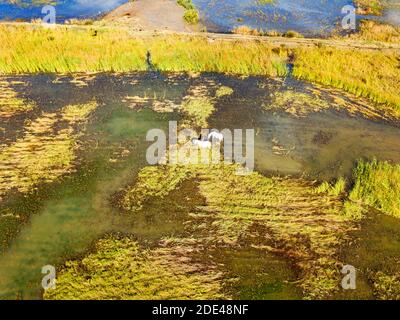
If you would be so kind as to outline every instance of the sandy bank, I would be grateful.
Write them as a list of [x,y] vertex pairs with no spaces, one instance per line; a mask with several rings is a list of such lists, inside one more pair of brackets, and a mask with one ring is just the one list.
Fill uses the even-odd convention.
[[105,16],[103,19],[108,22],[127,25],[134,30],[144,30],[148,31],[157,30],[166,30],[184,32],[196,31],[201,27],[188,25],[184,20],[183,17],[185,9],[177,4],[175,0],[136,0],[133,2],[129,2],[117,8]]

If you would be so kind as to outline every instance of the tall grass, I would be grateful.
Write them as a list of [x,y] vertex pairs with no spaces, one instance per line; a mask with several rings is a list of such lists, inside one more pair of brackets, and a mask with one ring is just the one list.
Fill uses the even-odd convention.
[[360,161],[354,172],[355,185],[350,194],[350,200],[357,201],[375,207],[375,208],[393,216],[400,217],[400,164],[392,165],[387,162],[379,162],[375,160],[371,162]]
[[[151,52],[152,62],[159,71],[194,72],[215,72],[248,75],[283,76],[287,74],[286,64],[289,54],[288,49],[277,48],[271,44],[246,40],[226,41],[222,39],[212,40],[199,36],[164,35],[142,38],[134,38],[126,31],[118,29],[83,27],[76,28],[58,27],[54,29],[47,29],[39,27],[0,26],[0,74],[10,74],[54,72],[62,73],[114,71],[118,72],[147,70],[146,53]],[[305,80],[335,87],[357,95],[368,98],[374,102],[388,106],[400,115],[400,57],[398,53],[356,49],[341,49],[330,47],[303,47],[294,49],[294,76]]]
[[353,49],[342,49],[322,47],[317,48],[303,48],[295,49],[295,58],[293,75],[299,78],[339,88],[359,96],[365,97],[377,103],[390,105],[400,115],[400,56],[396,53],[392,53],[377,51],[372,51]]
[[393,43],[400,43],[400,27],[398,27],[370,20],[361,20],[359,27],[359,32],[350,34],[347,37],[351,39],[359,40],[372,41],[386,42]]
[[176,36],[161,36],[145,39],[133,38],[126,32],[122,30],[83,28],[75,29],[60,27],[53,29],[36,28],[16,26],[0,26],[0,73],[9,74],[56,72],[61,73],[75,72],[128,71],[136,71],[147,70],[146,54],[149,50],[152,55],[152,61],[160,71],[182,71],[201,72],[205,71],[251,75],[263,75],[274,76],[286,74],[286,52],[282,50],[274,54],[272,45],[244,41],[230,42],[219,40],[211,42],[202,37]]
[[210,43],[207,39],[198,37],[175,36],[159,38],[149,43],[153,57],[153,61],[157,68],[164,71],[183,71],[206,72],[218,72],[251,75],[268,75],[273,76],[286,74],[286,53],[282,52],[277,54],[272,51],[273,47],[267,44],[244,41],[231,42],[219,40]]
[[35,28],[17,26],[0,26],[0,41],[1,45],[0,54],[0,72],[5,74],[22,73],[57,72],[61,73],[70,72],[105,71],[146,70],[145,57],[146,51],[142,41],[134,39],[128,39],[126,34],[122,32],[97,31],[90,29],[75,30],[64,28],[48,29],[39,27]]

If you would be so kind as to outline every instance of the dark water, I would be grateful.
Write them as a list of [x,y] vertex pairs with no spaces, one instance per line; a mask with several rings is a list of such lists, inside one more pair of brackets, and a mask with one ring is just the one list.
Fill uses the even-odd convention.
[[0,0],[0,20],[8,20],[23,19],[29,21],[32,19],[42,18],[46,15],[41,12],[44,5],[55,3],[57,20],[57,23],[60,23],[67,19],[76,18],[91,18],[106,13],[128,1],[126,0],[101,0],[97,1],[87,0],[58,0],[54,1],[40,0],[18,0],[16,1]]
[[[181,214],[175,214],[168,203],[137,216],[123,215],[113,203],[114,196],[135,179],[138,171],[146,165],[145,152],[149,144],[145,139],[147,131],[154,128],[166,129],[169,120],[180,119],[176,112],[154,112],[151,107],[164,102],[179,104],[193,88],[206,87],[206,94],[214,98],[217,87],[224,85],[233,89],[232,95],[216,99],[216,111],[209,120],[210,127],[243,129],[252,128],[256,129],[255,154],[256,170],[266,174],[301,175],[320,180],[351,174],[351,169],[360,157],[388,160],[400,163],[400,128],[389,122],[365,119],[360,115],[329,109],[299,117],[281,110],[271,111],[262,106],[274,103],[273,96],[275,92],[289,90],[307,94],[310,85],[292,80],[287,87],[282,81],[262,78],[240,78],[209,74],[194,78],[184,75],[160,75],[139,73],[131,75],[99,75],[90,80],[83,80],[84,86],[78,85],[69,77],[44,76],[7,78],[7,81],[20,80],[27,84],[20,96],[36,102],[38,109],[21,116],[8,119],[0,144],[9,145],[24,134],[25,120],[37,118],[44,111],[58,112],[63,106],[96,100],[99,105],[80,140],[82,147],[78,154],[77,171],[53,183],[41,186],[33,193],[26,195],[11,192],[0,203],[0,213],[9,210],[25,217],[25,223],[16,231],[12,240],[3,246],[0,258],[0,297],[40,298],[41,267],[48,264],[59,266],[67,260],[84,254],[98,238],[109,232],[132,233],[143,241],[151,242],[182,231],[184,218]],[[222,250],[216,256],[230,269],[230,276],[241,279],[232,289],[238,298],[299,298],[298,292],[287,284],[287,279],[293,279],[294,275],[287,261],[253,249]],[[126,100],[126,96],[135,97],[136,105]],[[329,96],[323,96],[329,103],[334,105]]]
[[[262,1],[254,0],[227,0],[223,1],[215,0],[195,0],[193,1],[200,10],[204,20],[210,31],[218,31],[229,32],[234,28],[241,25],[246,25],[255,29],[260,29],[265,31],[274,30],[281,32],[285,32],[289,30],[295,30],[307,36],[319,35],[328,35],[341,21],[345,15],[341,13],[342,8],[347,5],[353,5],[353,1],[347,0],[275,0],[267,4],[262,4]],[[393,23],[399,24],[399,18],[400,10],[398,6],[392,5],[387,11],[381,20]]]
[[195,0],[194,2],[200,9],[204,16],[207,23],[212,30],[224,31],[228,32],[237,26],[246,25],[256,29],[269,30],[276,30],[282,32],[289,30],[295,30],[307,34],[324,34],[330,32],[343,17],[341,13],[342,7],[352,3],[352,1],[346,0],[335,0],[331,1],[321,0],[304,0],[300,1],[280,0],[274,1],[269,4],[261,4],[256,0],[237,0],[217,1]]
[[[289,30],[296,30],[308,36],[319,36],[328,35],[340,22],[344,16],[341,12],[343,6],[354,3],[350,0],[275,0],[265,4],[258,0],[192,0],[201,13],[202,19],[210,32],[229,32],[234,28],[241,25],[246,25],[253,28],[265,30],[275,30],[281,32],[285,32]],[[62,23],[65,19],[76,18],[92,18],[112,10],[128,0],[103,0],[99,1],[83,0],[56,0],[57,23]],[[52,2],[45,0],[22,0],[16,1],[0,0],[0,20],[8,20],[23,19],[29,21],[36,18],[41,18],[45,15],[40,12],[44,4]],[[399,25],[400,21],[400,2],[396,0],[391,0],[388,8],[382,17],[367,17]]]

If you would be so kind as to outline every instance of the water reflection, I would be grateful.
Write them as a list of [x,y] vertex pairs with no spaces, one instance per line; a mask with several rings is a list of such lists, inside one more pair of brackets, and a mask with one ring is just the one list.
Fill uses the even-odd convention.
[[23,19],[29,21],[32,19],[41,18],[44,16],[41,12],[43,6],[47,4],[55,5],[57,13],[57,23],[61,23],[68,19],[75,18],[88,18],[97,16],[112,10],[128,1],[126,0],[101,0],[97,1],[87,0],[20,0],[18,1],[0,0],[0,20],[8,20]]

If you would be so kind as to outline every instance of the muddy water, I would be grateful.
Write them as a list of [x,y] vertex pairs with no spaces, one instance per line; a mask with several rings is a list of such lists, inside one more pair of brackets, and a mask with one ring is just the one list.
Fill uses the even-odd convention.
[[[48,264],[58,266],[67,260],[84,255],[95,240],[110,232],[132,233],[143,243],[150,245],[162,237],[181,233],[187,212],[172,203],[156,204],[147,212],[135,217],[122,214],[114,204],[116,194],[133,181],[138,171],[146,165],[145,154],[148,142],[144,139],[148,130],[154,128],[166,129],[170,120],[180,120],[177,112],[155,112],[151,107],[167,101],[169,105],[179,105],[190,90],[191,86],[205,84],[210,96],[214,96],[217,88],[223,85],[233,89],[233,94],[215,100],[216,111],[209,120],[210,126],[217,128],[256,129],[256,170],[268,175],[302,175],[321,180],[350,174],[355,161],[361,157],[382,159],[400,162],[400,129],[386,120],[366,120],[361,116],[333,108],[334,104],[328,96],[323,98],[333,107],[301,116],[281,110],[271,110],[264,106],[274,104],[275,92],[288,90],[303,93],[310,89],[309,85],[292,80],[289,86],[280,79],[248,78],[244,79],[215,75],[203,75],[197,78],[181,75],[134,74],[130,75],[100,75],[88,77],[46,76],[11,78],[27,83],[20,96],[32,101],[39,107],[23,115],[2,120],[3,134],[1,144],[10,145],[24,133],[24,119],[34,119],[46,110],[56,112],[66,105],[96,100],[99,106],[92,116],[80,141],[76,171],[51,184],[39,186],[36,191],[26,194],[11,192],[0,202],[0,212],[10,211],[23,217],[21,226],[17,226],[10,241],[2,246],[3,253],[0,258],[0,293],[2,297],[30,299],[41,297],[41,267]],[[241,249],[213,253],[224,266],[223,270],[228,277],[239,279],[234,286],[227,288],[235,298],[301,298],[297,289],[291,284],[296,278],[289,261],[252,249]],[[190,194],[176,196],[176,204],[185,196],[190,198]]]

